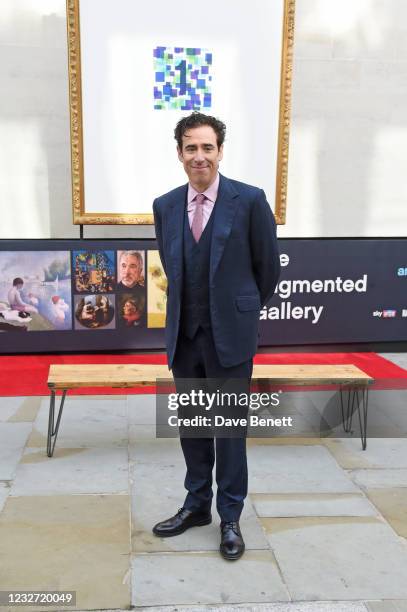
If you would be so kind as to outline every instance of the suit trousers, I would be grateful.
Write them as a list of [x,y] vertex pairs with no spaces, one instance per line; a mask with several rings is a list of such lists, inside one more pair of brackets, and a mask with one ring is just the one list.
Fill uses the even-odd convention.
[[[184,437],[180,433],[180,441],[186,465],[185,487],[188,491],[183,507],[192,510],[210,510],[213,496],[212,487],[212,473],[215,462],[215,449],[216,453],[217,510],[222,521],[239,521],[247,491],[248,478],[246,449],[246,436],[236,437],[210,437],[200,438]],[[221,383],[230,379],[242,379],[242,388],[249,393],[254,360],[251,359],[232,367],[225,368],[219,363],[211,329],[199,327],[194,337],[190,339],[181,332],[178,338],[172,370],[177,389],[186,382],[181,379],[201,379],[204,387],[206,379]]]

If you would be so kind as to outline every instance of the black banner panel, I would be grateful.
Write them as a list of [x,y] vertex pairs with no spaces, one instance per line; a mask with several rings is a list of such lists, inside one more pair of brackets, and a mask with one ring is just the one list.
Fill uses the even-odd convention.
[[[164,334],[167,281],[160,262],[155,240],[7,240],[0,241],[0,353],[14,353],[154,349],[164,349]],[[283,239],[279,241],[282,272],[274,297],[260,312],[260,345],[287,345],[395,341],[407,341],[407,239]]]
[[403,341],[407,340],[407,239],[312,239],[306,240],[293,239],[279,241],[282,272],[273,300],[260,312],[260,345],[279,345]]

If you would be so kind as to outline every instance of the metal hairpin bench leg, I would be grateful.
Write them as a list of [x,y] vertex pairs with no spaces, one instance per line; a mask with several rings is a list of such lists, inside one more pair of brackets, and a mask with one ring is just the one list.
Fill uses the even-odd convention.
[[[362,445],[362,449],[365,450],[367,443],[367,422],[368,400],[368,387],[356,388],[348,388],[348,395],[346,404],[346,414],[345,411],[343,393],[343,389],[341,385],[340,390],[341,409],[343,424],[343,428],[346,433],[350,433],[352,426],[352,420],[355,404],[357,408],[360,428],[360,433]],[[361,406],[362,404],[363,417],[363,421],[361,415]],[[359,399],[359,391],[361,394],[361,399]]]
[[[359,401],[359,390],[356,391],[357,403],[358,416],[359,418],[360,432],[362,444],[362,449],[365,450],[367,443],[367,424],[368,402],[368,387],[360,388],[361,396],[361,401]],[[361,407],[362,409],[362,417],[361,414]],[[363,421],[361,420],[363,416]]]
[[47,442],[47,453],[48,457],[52,457],[53,455],[58,432],[61,418],[67,390],[64,389],[62,394],[56,424],[54,429],[55,404],[56,394],[55,390],[51,390],[49,413],[48,431]]
[[354,408],[355,395],[356,391],[353,387],[349,387],[347,390],[346,413],[345,410],[343,394],[344,390],[342,386],[340,388],[341,411],[342,413],[342,422],[343,428],[346,433],[350,433],[352,425],[352,420]]

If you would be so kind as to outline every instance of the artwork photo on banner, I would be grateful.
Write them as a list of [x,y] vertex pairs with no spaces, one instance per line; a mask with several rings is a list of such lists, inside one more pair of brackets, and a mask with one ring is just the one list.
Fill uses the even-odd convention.
[[176,153],[176,145],[173,135],[175,123],[194,110],[219,117],[227,126],[224,156],[219,170],[226,176],[263,188],[279,224],[286,223],[287,179],[295,0],[254,0],[249,3],[243,0],[207,0],[204,10],[199,10],[199,28],[195,11],[187,10],[184,0],[157,0],[140,8],[135,0],[116,0],[113,10],[111,0],[67,0],[73,211],[73,219],[75,224],[153,224],[152,203],[156,197],[187,181]]
[[70,251],[23,251],[19,252],[3,251],[0,254],[0,330],[16,332],[25,331],[39,331],[68,330],[72,329],[71,278]]

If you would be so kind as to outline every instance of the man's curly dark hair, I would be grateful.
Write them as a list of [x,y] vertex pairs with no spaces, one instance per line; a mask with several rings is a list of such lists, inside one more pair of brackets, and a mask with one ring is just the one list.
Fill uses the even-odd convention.
[[207,125],[213,128],[216,134],[218,148],[220,148],[225,141],[226,125],[218,119],[212,116],[195,111],[189,115],[181,119],[177,124],[174,131],[174,136],[177,142],[179,149],[182,150],[182,138],[186,131],[198,127]]

